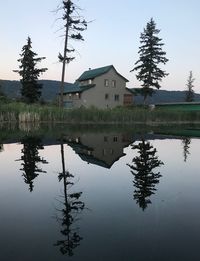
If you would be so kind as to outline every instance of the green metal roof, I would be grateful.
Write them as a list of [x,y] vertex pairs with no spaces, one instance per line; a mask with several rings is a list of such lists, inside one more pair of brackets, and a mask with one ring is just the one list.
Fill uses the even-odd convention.
[[179,111],[188,111],[186,112],[193,111],[200,111],[200,102],[179,102],[175,103],[169,103],[155,104],[155,108],[160,109],[170,110]]
[[200,102],[169,102],[167,103],[158,103],[154,105],[157,106],[165,106],[174,105],[172,106],[179,105],[190,105],[188,106],[195,105],[200,105]]
[[65,94],[70,93],[79,93],[87,90],[93,87],[95,87],[95,84],[92,84],[81,86],[79,82],[82,81],[86,80],[93,79],[108,72],[110,69],[114,69],[117,74],[121,77],[127,82],[128,82],[128,80],[117,72],[113,65],[109,65],[104,67],[98,68],[91,70],[85,71],[78,79],[74,84],[69,83],[65,83],[64,88],[64,92]]
[[69,93],[78,92],[80,88],[77,84],[73,84],[69,83],[71,84],[65,84],[64,87],[64,93]]
[[126,87],[126,90],[130,92],[131,94],[135,94],[135,92],[133,92],[133,90],[129,88]]
[[73,84],[67,85],[64,86],[64,92],[65,94],[70,93],[79,93],[87,90],[94,87],[96,85],[94,84],[93,84],[81,86],[77,83]]
[[91,69],[87,71],[86,71],[79,77],[77,81],[82,81],[86,80],[93,79],[106,73],[111,69],[113,68],[119,76],[123,78],[124,80],[128,82],[128,80],[117,72],[113,65],[108,65],[110,66],[100,67],[102,68]]

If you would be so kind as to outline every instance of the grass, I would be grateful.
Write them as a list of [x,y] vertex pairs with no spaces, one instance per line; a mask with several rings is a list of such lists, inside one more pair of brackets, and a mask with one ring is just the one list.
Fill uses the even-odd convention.
[[77,124],[78,123],[83,123],[106,124],[110,123],[115,124],[132,124],[137,123],[150,124],[173,123],[200,123],[200,111],[188,111],[161,109],[150,110],[150,109],[142,107],[132,107],[128,108],[122,107],[113,109],[109,109],[101,110],[93,107],[88,109],[84,108],[70,109],[61,109],[57,107],[44,105],[42,106],[38,104],[29,105],[22,103],[13,102],[11,103],[0,103],[0,122],[13,122],[26,123],[31,122],[35,123],[40,122],[61,122]]

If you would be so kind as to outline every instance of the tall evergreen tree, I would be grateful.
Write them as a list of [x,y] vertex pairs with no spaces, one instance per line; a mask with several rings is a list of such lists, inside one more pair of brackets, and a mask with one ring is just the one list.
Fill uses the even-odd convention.
[[65,38],[63,54],[59,53],[58,57],[60,62],[62,62],[62,73],[61,77],[60,96],[60,106],[63,107],[63,98],[64,86],[65,76],[66,64],[74,60],[76,58],[69,55],[76,50],[73,50],[75,49],[69,47],[69,40],[74,40],[83,41],[84,39],[81,34],[80,32],[81,32],[87,29],[87,24],[86,20],[81,18],[82,17],[78,14],[79,8],[70,0],[66,0],[62,2],[62,6],[61,9],[63,10],[63,14],[62,18],[64,22],[65,32]]
[[39,156],[39,154],[38,150],[44,149],[41,139],[37,137],[31,136],[27,136],[22,139],[21,143],[23,144],[22,155],[20,160],[23,161],[21,170],[23,171],[24,182],[29,185],[29,189],[31,193],[32,192],[34,187],[33,181],[39,174],[40,173],[46,173],[46,171],[44,171],[40,168],[38,167],[38,163],[47,164],[48,162],[44,159]]
[[160,172],[156,172],[153,170],[163,164],[163,162],[159,160],[157,155],[156,157],[156,154],[157,150],[148,142],[144,140],[141,141],[141,142],[136,145],[133,145],[133,149],[139,150],[138,151],[138,156],[134,157],[132,161],[134,165],[127,164],[131,169],[131,173],[132,173],[134,177],[134,181],[133,181],[135,188],[134,194],[134,198],[139,205],[144,211],[151,202],[150,197],[150,196],[155,193],[156,190],[155,185],[159,183],[159,178],[161,177]]
[[2,86],[0,84],[0,97],[5,97],[5,94],[2,89]]
[[3,144],[0,143],[0,151],[1,153],[4,149]]
[[193,84],[195,80],[193,77],[193,75],[192,71],[190,71],[186,86],[187,86],[186,96],[185,100],[186,102],[190,102],[194,101],[194,93],[193,89],[194,85]]
[[0,104],[3,103],[5,103],[8,99],[4,92],[3,93],[2,87],[0,84]]
[[152,96],[153,92],[153,88],[159,89],[161,87],[159,83],[162,79],[164,77],[168,75],[168,74],[157,66],[160,64],[166,64],[168,60],[165,56],[167,54],[162,49],[163,44],[162,39],[157,36],[161,30],[156,29],[156,24],[152,17],[149,23],[148,22],[146,27],[140,37],[140,41],[141,45],[139,48],[139,60],[135,63],[135,67],[130,71],[138,71],[136,75],[137,79],[142,82],[142,86],[141,93],[144,98],[144,103],[146,103],[147,96]]
[[24,100],[28,103],[33,103],[38,101],[41,95],[41,90],[42,86],[43,85],[38,83],[38,79],[40,75],[41,74],[47,70],[47,68],[40,68],[42,69],[37,68],[37,64],[42,61],[46,57],[37,57],[36,53],[32,51],[32,44],[31,39],[32,38],[28,37],[27,42],[27,44],[23,46],[22,51],[21,55],[20,53],[21,58],[17,61],[20,62],[19,69],[20,70],[16,70],[13,72],[17,72],[21,76],[21,80],[20,81],[22,85],[21,92],[21,94]]

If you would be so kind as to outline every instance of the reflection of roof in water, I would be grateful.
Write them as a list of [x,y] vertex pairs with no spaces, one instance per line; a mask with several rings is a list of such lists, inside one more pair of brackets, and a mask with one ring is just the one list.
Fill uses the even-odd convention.
[[114,159],[113,160],[110,164],[103,160],[83,152],[83,150],[92,151],[94,151],[94,149],[85,145],[80,142],[78,143],[70,141],[69,143],[67,140],[67,144],[72,147],[76,154],[78,154],[80,158],[88,163],[100,166],[106,168],[110,169],[114,163],[120,159],[122,157],[126,155],[127,154],[123,153],[118,157]]
[[84,154],[79,154],[80,158],[85,161],[87,161],[89,163],[93,164],[106,168],[110,169],[114,163],[120,159],[122,157],[126,155],[124,152],[122,155],[117,158],[114,159],[111,163],[112,164],[108,164],[104,161],[94,157],[95,156]]
[[90,146],[85,145],[80,142],[76,143],[78,142],[68,141],[67,140],[67,144],[73,148],[74,150],[77,149],[81,148],[82,149],[93,151],[93,148],[89,147]]
[[106,168],[110,168],[113,164],[111,166],[102,160],[98,159],[91,155],[89,155],[82,153],[77,154],[79,155],[82,160],[87,162],[88,163],[93,164]]

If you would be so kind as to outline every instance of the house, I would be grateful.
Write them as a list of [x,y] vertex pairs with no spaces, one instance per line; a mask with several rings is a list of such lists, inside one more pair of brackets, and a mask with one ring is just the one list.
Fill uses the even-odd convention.
[[63,98],[65,107],[71,108],[84,106],[85,107],[89,107],[94,106],[101,109],[108,108],[113,108],[117,106],[124,106],[131,105],[133,100],[133,95],[131,91],[126,87],[127,79],[117,72],[113,65],[103,67],[94,69],[90,69],[82,74],[76,81],[72,86],[64,88],[64,96]]

